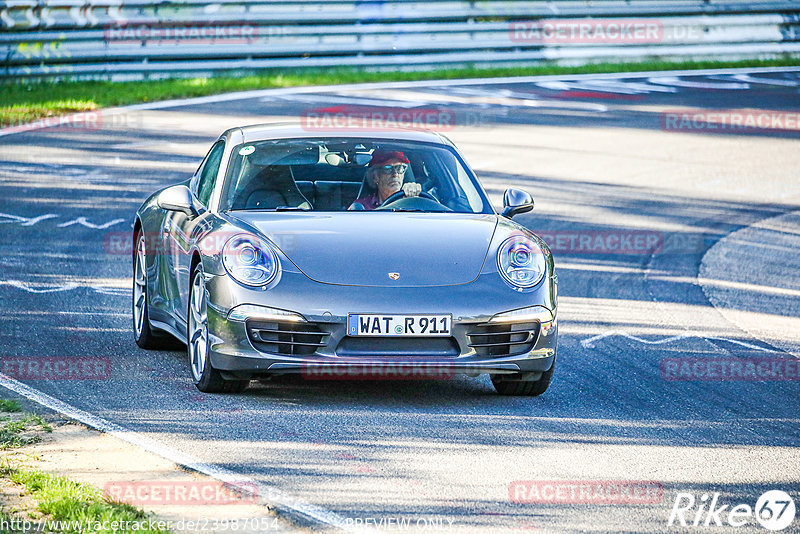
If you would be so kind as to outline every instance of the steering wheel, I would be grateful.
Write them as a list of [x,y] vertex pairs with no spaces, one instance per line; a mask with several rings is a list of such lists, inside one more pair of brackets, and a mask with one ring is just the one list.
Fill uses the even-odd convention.
[[381,206],[375,209],[382,211],[396,210],[403,211],[443,212],[449,212],[453,210],[439,202],[431,193],[426,192],[422,193],[418,196],[401,198],[406,194],[401,190],[387,198]]
[[[387,206],[387,205],[399,200],[405,196],[405,192],[401,189],[388,197],[380,206],[381,208]],[[433,201],[440,204],[440,202],[429,192],[421,191],[418,197]]]

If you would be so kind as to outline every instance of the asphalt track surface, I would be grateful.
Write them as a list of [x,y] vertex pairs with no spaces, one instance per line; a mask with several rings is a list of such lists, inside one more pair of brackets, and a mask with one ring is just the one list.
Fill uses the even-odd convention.
[[[748,323],[779,321],[798,326],[798,272],[764,266],[797,265],[798,222],[788,214],[800,209],[799,70],[780,69],[763,72],[674,73],[457,82],[276,91],[151,106],[102,115],[98,121],[0,135],[0,354],[3,360],[98,358],[111,364],[109,376],[46,380],[16,375],[26,385],[169,449],[280,490],[320,511],[339,528],[369,524],[390,531],[447,532],[691,532],[705,529],[667,523],[678,493],[718,495],[722,505],[754,504],[764,491],[778,489],[800,499],[800,383],[795,380],[673,379],[666,364],[699,359],[776,360],[787,369],[797,362],[796,330],[747,328]],[[185,351],[141,351],[133,341],[130,312],[131,261],[111,243],[129,231],[135,209],[151,191],[189,177],[216,136],[229,126],[307,118],[323,110],[350,113],[401,109],[444,112],[449,121],[438,125],[460,147],[498,206],[505,187],[523,187],[536,198],[536,210],[517,219],[550,241],[559,271],[559,354],[553,384],[540,398],[499,397],[486,376],[438,381],[302,382],[254,385],[241,395],[203,395],[192,386]],[[660,489],[650,500],[587,497],[534,503],[532,493],[515,493],[519,481],[554,481],[577,484],[590,479]],[[666,111],[770,113],[770,127],[708,129],[708,122],[668,123]],[[729,246],[702,263],[708,250],[732,235],[748,237],[750,226],[783,216],[782,225],[769,227],[778,244],[746,239],[751,249]],[[714,532],[766,532],[752,516],[740,527],[708,527]],[[660,239],[656,248],[636,248],[636,235]],[[631,244],[620,252],[610,235]],[[783,532],[800,531],[800,517]],[[304,526],[332,528],[310,518]],[[287,508],[287,521],[301,517]],[[691,525],[697,506],[685,515]]]

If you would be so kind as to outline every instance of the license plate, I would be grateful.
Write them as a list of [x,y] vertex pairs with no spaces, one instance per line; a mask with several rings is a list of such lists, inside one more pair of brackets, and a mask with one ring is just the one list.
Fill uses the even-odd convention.
[[423,336],[450,336],[452,319],[452,315],[425,315],[421,314],[407,315],[350,314],[348,314],[348,336],[398,336],[402,337]]

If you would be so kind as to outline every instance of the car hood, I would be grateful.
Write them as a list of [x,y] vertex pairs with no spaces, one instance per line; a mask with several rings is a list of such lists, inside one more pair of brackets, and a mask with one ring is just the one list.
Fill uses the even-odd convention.
[[[497,216],[485,214],[365,212],[326,213],[256,212],[237,211],[227,213],[246,223],[269,239],[308,277],[318,282],[331,284],[381,287],[436,286],[466,284],[477,278],[481,270],[497,224]],[[400,276],[395,280],[389,273],[396,273]]]

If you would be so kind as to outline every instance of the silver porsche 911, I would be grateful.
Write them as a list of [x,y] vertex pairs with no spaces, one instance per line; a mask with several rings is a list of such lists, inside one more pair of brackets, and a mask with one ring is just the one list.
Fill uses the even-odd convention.
[[412,130],[387,133],[347,132],[323,137],[297,125],[281,124],[233,128],[220,135],[191,179],[156,192],[137,210],[133,235],[133,324],[137,345],[146,349],[163,348],[170,334],[187,345],[191,377],[202,392],[234,392],[243,390],[249,382],[292,373],[318,379],[397,379],[489,374],[498,393],[509,395],[540,395],[549,387],[557,350],[557,279],[550,250],[539,237],[509,219],[534,208],[529,194],[512,188],[505,191],[503,212],[496,213],[475,175],[450,141],[437,133]]

